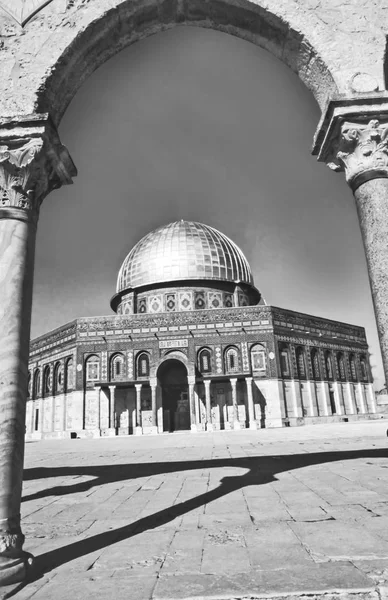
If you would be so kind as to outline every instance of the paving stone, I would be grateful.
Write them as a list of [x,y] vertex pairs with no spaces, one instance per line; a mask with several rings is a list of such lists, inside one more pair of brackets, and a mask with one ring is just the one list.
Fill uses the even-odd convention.
[[348,559],[377,558],[388,558],[388,543],[372,535],[364,528],[355,524],[350,525],[336,521],[323,521],[318,523],[301,523],[293,522],[289,524],[291,528],[302,542],[309,550],[316,561],[322,561]]

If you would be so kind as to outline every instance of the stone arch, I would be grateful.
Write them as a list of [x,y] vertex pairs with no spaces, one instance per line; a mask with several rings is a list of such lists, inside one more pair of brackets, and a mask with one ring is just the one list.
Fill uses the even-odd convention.
[[54,11],[54,4],[50,4],[46,9],[27,24],[18,51],[23,59],[23,73],[19,80],[24,89],[21,97],[15,89],[14,104],[8,107],[8,115],[19,114],[49,113],[55,124],[59,123],[70,101],[82,84],[94,70],[119,51],[137,41],[177,25],[196,26],[218,30],[247,40],[269,51],[292,69],[312,92],[319,105],[323,107],[329,97],[335,96],[340,90],[341,79],[337,77],[336,72],[344,57],[341,47],[333,45],[333,28],[317,17],[314,11],[293,0],[288,0],[287,6],[275,0],[254,2],[247,0],[226,0],[194,3],[169,0],[133,3],[128,0],[117,0],[113,3],[101,0],[81,6],[77,2],[66,10],[62,18],[58,17],[55,27],[47,28],[44,44],[38,50],[39,61],[29,51],[37,23],[45,30],[45,14]]

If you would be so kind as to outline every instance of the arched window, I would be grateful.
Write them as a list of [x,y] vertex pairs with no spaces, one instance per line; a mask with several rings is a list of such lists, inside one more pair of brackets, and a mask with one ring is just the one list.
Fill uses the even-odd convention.
[[204,349],[199,352],[198,359],[198,366],[199,370],[201,373],[210,372],[211,370],[211,354],[210,350],[206,349]]
[[351,379],[354,381],[358,380],[357,379],[357,374],[356,363],[354,354],[350,354],[349,357],[350,371]]
[[137,376],[140,377],[148,377],[149,375],[149,357],[147,353],[143,352],[143,353],[139,354],[137,360]]
[[319,353],[318,349],[314,348],[311,351],[311,359],[313,375],[313,378],[317,380],[320,379],[320,370],[319,357]]
[[226,350],[225,355],[225,363],[226,371],[230,373],[237,372],[238,372],[239,368],[239,357],[237,348],[233,347],[231,347]]
[[27,394],[27,398],[30,398],[31,396],[31,388],[32,382],[31,373],[32,372],[28,371],[28,377]]
[[124,359],[123,355],[119,354],[115,354],[111,359],[110,368],[110,374],[111,380],[119,379],[123,378],[125,374],[124,369]]
[[332,380],[333,380],[333,369],[331,352],[330,351],[326,351],[325,356],[325,366],[327,379]]
[[289,354],[289,350],[287,346],[281,346],[280,349],[280,362],[281,372],[282,376],[287,377],[291,376],[290,367]]
[[54,394],[62,393],[63,389],[63,365],[59,362],[55,364],[54,373]]
[[86,381],[95,381],[99,380],[100,376],[100,358],[96,355],[92,355],[87,358],[86,363]]
[[337,356],[337,367],[340,380],[344,380],[346,379],[346,375],[344,357],[342,353],[338,353]]
[[48,397],[51,393],[52,389],[52,382],[51,369],[49,365],[47,365],[44,370],[43,381],[43,395]]
[[253,371],[266,372],[266,352],[265,347],[260,344],[255,344],[251,349],[251,365]]
[[40,394],[40,370],[38,369],[36,369],[34,373],[33,380],[33,399],[37,399]]
[[304,350],[301,346],[296,349],[296,358],[297,368],[298,378],[301,379],[306,379],[306,371],[305,354]]
[[360,358],[361,376],[362,380],[367,381],[368,379],[368,370],[366,357],[363,355],[361,355]]
[[73,358],[69,358],[66,363],[65,372],[65,390],[66,392],[74,388],[74,373]]

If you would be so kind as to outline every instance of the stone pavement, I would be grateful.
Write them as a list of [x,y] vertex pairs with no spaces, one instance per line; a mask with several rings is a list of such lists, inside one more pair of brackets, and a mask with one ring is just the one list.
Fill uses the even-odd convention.
[[27,444],[22,515],[27,550],[36,556],[36,574],[34,579],[14,596],[16,600],[80,600],[85,598],[139,600],[214,599],[315,594],[360,595],[364,598],[388,598],[388,420],[348,423],[272,430],[177,434],[92,440],[41,441]]

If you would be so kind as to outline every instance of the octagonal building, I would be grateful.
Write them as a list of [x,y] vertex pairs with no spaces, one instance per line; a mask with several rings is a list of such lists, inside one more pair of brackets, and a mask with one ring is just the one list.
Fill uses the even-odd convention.
[[265,305],[255,284],[249,263],[240,248],[224,234],[205,224],[182,220],[159,227],[142,238],[128,253],[118,273],[116,292],[110,301],[114,316],[81,318],[31,341],[26,431],[29,438],[131,435],[153,434],[183,430],[192,431],[276,427],[372,418],[376,410],[365,330],[360,327]]

